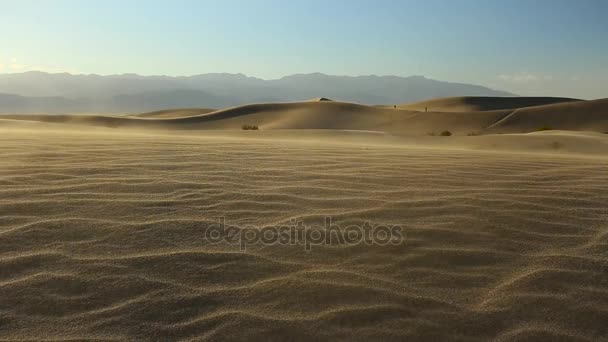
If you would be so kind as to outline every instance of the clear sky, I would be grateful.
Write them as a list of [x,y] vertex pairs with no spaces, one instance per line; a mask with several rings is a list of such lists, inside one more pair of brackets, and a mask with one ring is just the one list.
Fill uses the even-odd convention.
[[147,75],[189,75],[213,72],[241,73],[267,79],[298,73],[320,72],[341,75],[421,75],[441,80],[479,84],[524,95],[547,95],[592,98],[608,97],[608,0],[443,0],[303,0],[129,1],[0,0],[0,72],[20,72],[30,70],[58,72],[109,74],[136,73]]

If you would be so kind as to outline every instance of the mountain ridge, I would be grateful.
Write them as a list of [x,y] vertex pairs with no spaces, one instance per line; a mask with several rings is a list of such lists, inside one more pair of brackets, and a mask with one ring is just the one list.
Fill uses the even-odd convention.
[[69,113],[82,112],[113,113],[137,113],[174,108],[195,107],[222,108],[252,103],[275,102],[291,102],[323,97],[337,100],[372,105],[388,105],[451,96],[514,96],[514,94],[477,85],[461,83],[439,81],[418,75],[406,77],[369,75],[351,76],[339,76],[320,73],[305,73],[289,75],[274,79],[266,80],[241,74],[212,73],[189,76],[176,76],[125,74],[104,76],[93,74],[46,73],[39,70],[14,74],[0,74],[0,94],[20,96],[19,100],[6,102],[0,99],[0,113]]

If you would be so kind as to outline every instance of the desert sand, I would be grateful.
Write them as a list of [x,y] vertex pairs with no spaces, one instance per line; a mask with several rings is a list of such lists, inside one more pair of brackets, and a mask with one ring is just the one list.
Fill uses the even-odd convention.
[[[595,341],[608,337],[608,133],[607,100],[545,104],[533,107],[484,111],[432,112],[374,107],[329,101],[252,105],[216,111],[150,114],[136,117],[9,115],[0,120],[0,340],[82,339],[117,340],[400,340]],[[222,218],[238,231],[299,221],[321,227],[328,216],[339,228],[366,224],[402,227],[403,239],[398,243],[350,244],[334,241],[305,248],[300,244],[252,244],[244,248],[230,241],[209,241],[207,232]],[[528,133],[540,125],[550,125],[557,130]],[[455,136],[431,136],[426,133],[450,130]],[[259,125],[260,131],[242,131],[242,124]]]
[[405,109],[421,111],[460,112],[486,111],[512,109],[537,106],[553,104],[565,103],[583,101],[579,99],[554,97],[478,97],[448,97],[398,105],[398,109]]
[[209,113],[215,111],[215,109],[203,108],[185,108],[181,109],[172,109],[149,112],[132,115],[126,115],[130,117],[149,118],[157,118],[168,119],[175,118],[192,116]]
[[[456,101],[452,98],[435,100],[430,102],[443,103],[442,111],[405,109],[338,102],[323,98],[303,102],[289,103],[273,103],[253,104],[218,110],[213,110],[204,108],[198,109],[165,110],[137,115],[121,116],[81,115],[34,115],[30,114],[8,115],[0,115],[0,119],[38,122],[47,123],[76,124],[94,127],[127,128],[165,130],[187,130],[240,129],[242,125],[256,125],[263,129],[315,129],[380,131],[395,134],[424,135],[448,130],[454,134],[459,135],[497,133],[521,133],[532,132],[542,127],[561,130],[608,132],[608,99],[592,100],[588,101],[556,98],[517,98],[462,98]],[[480,110],[470,111],[460,111],[462,99],[472,103],[485,104]],[[512,107],[511,109],[481,110],[482,108]],[[497,104],[492,106],[486,103],[494,99],[498,99]],[[535,106],[516,107],[522,103]],[[446,103],[451,103],[454,107],[449,107]]]

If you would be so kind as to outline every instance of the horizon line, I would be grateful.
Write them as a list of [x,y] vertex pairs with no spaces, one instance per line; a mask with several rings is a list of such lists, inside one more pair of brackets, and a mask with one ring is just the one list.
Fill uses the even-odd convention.
[[[129,72],[109,74],[90,73],[70,72],[66,71],[58,72],[39,70],[26,70],[28,71],[10,72],[0,72],[0,75],[14,75],[32,73],[37,73],[53,75],[91,76],[99,76],[103,77],[114,76],[130,76],[153,77],[169,77],[173,78],[186,77],[192,77],[208,75],[222,75],[241,76],[268,81],[281,79],[286,77],[302,75],[318,75],[340,77],[348,77],[352,78],[365,77],[385,77],[408,78],[423,78],[429,80],[434,80],[438,81],[438,79],[428,77],[424,75],[407,75],[409,76],[390,74],[384,74],[380,75],[376,74],[359,74],[355,75],[339,74],[332,74],[321,72],[300,72],[289,74],[276,78],[264,78],[256,76],[251,76],[241,72],[210,72],[186,75],[153,74],[142,74]],[[443,82],[451,82],[453,81],[440,81]]]

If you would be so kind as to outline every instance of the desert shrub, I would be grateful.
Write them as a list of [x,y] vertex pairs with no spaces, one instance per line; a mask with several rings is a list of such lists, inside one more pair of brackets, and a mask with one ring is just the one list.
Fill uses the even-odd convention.
[[550,126],[548,125],[544,125],[542,126],[537,128],[536,131],[546,131],[554,129]]
[[242,125],[242,129],[245,130],[257,130],[259,129],[257,125]]
[[558,142],[559,141],[555,141],[551,143],[550,147],[554,149],[561,149],[559,148],[563,147],[562,143]]
[[468,136],[477,136],[481,134],[477,132],[476,132],[471,132],[466,135]]
[[435,136],[438,135],[434,132],[428,132],[427,135],[431,136]]
[[438,135],[443,136],[450,136],[453,134],[450,131],[446,130],[444,131],[443,131]]

